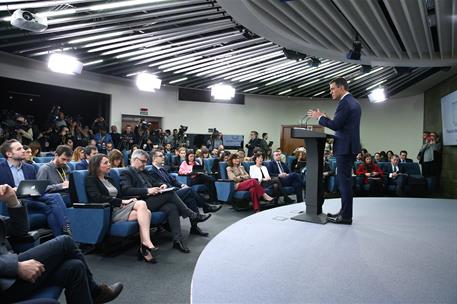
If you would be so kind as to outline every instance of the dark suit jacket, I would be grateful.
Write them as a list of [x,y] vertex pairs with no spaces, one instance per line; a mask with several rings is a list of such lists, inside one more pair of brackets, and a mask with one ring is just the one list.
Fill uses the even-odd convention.
[[154,178],[149,174],[145,172],[139,172],[131,166],[130,166],[121,172],[120,180],[121,192],[121,196],[134,196],[139,197],[143,199],[147,198],[148,194],[147,188],[152,187],[159,187],[162,183]]
[[88,168],[88,161],[86,160],[81,160],[80,162],[76,163],[75,168],[75,170],[87,170]]
[[[15,187],[13,175],[12,174],[7,161],[5,161],[0,163],[0,184],[7,184],[11,186],[11,187]],[[36,171],[33,165],[32,165],[24,163],[22,165],[22,169],[24,174],[24,178],[27,180],[32,180],[36,179]]]
[[168,187],[174,187],[181,188],[182,184],[178,182],[175,178],[164,170],[162,170],[162,171],[165,176],[165,178],[162,177],[162,174],[159,173],[159,169],[153,165],[152,166],[147,172],[149,174],[156,180],[161,181],[166,184],[167,184]]
[[[114,198],[110,196],[108,190],[102,182],[96,177],[91,175],[87,175],[85,179],[86,190],[88,198],[89,203],[110,203],[114,207],[120,207],[123,199],[118,198]],[[113,181],[109,176],[107,178],[109,182],[114,185]]]
[[[270,175],[271,176],[278,176],[280,172],[277,164],[275,160],[272,160],[272,161],[268,163],[267,168]],[[285,173],[290,173],[290,171],[287,165],[286,165],[282,162],[280,162],[282,169]]]
[[[413,160],[409,158],[407,158],[406,157],[405,162],[409,163],[414,161]],[[401,163],[401,160],[399,160],[399,163]]]
[[361,108],[357,100],[350,94],[349,94],[339,101],[333,120],[323,116],[319,119],[319,124],[335,131],[334,148],[334,155],[355,155],[360,152],[361,148],[360,139],[360,130]]
[[[389,180],[393,179],[388,176],[392,173],[393,173],[393,170],[391,162],[388,166],[387,164],[384,168],[385,168],[384,174],[385,173],[387,180]],[[398,167],[398,171],[397,172],[405,174],[407,173],[404,167],[403,166],[399,166],[399,164],[396,166]]]
[[17,277],[18,265],[18,255],[9,252],[9,244],[7,243],[6,236],[21,236],[27,234],[29,230],[29,223],[26,208],[22,207],[18,208],[9,208],[8,211],[10,217],[7,222],[4,217],[0,219],[0,291],[6,290],[8,288],[14,283]]

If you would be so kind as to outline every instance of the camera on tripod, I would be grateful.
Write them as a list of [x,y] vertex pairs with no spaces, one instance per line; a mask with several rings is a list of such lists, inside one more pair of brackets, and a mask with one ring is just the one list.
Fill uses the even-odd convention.
[[142,122],[141,120],[137,126],[138,129],[144,131],[148,130],[151,124],[152,123],[145,121],[147,120],[142,120]]

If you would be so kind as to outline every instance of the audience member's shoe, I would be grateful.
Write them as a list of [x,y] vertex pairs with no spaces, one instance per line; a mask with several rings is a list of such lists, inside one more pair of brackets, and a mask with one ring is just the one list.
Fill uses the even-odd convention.
[[180,251],[184,253],[190,253],[190,249],[183,244],[182,241],[174,241],[173,243],[173,247],[174,249],[178,249]]
[[158,250],[158,248],[156,247],[149,248],[142,244],[138,251],[137,256],[138,254],[138,260],[143,260],[148,263],[154,264],[158,262],[157,261],[155,257],[153,256],[152,252]]
[[205,214],[195,213],[194,217],[191,218],[191,223],[198,223],[203,222],[210,218],[212,214]]
[[292,199],[287,196],[284,196],[284,201],[286,204],[290,204],[295,203],[295,200]]
[[192,225],[190,230],[190,234],[198,235],[201,236],[205,237],[209,236],[209,233],[208,232],[204,232],[196,225]]
[[63,234],[65,235],[72,236],[72,233],[70,224],[66,223],[65,225],[64,223],[63,230]]
[[216,212],[220,210],[222,207],[222,205],[220,204],[217,205],[213,204],[206,203],[203,207],[203,208],[204,213]]
[[101,303],[106,303],[111,301],[118,297],[118,296],[121,292],[123,288],[123,284],[119,282],[118,282],[109,286],[105,284],[103,284],[99,285],[100,292],[97,296],[93,298],[93,302],[96,304]]
[[328,220],[329,222],[337,224],[342,224],[351,225],[352,223],[352,219],[350,218],[343,218],[342,215],[338,215],[337,217],[329,217]]
[[336,213],[333,214],[331,213],[327,213],[327,217],[330,217],[335,218],[340,215],[340,212]]

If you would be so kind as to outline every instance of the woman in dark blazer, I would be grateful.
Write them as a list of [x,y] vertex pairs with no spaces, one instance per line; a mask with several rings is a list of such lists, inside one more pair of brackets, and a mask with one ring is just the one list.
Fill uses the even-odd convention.
[[113,186],[113,180],[107,176],[110,169],[110,163],[108,157],[103,154],[97,154],[89,161],[89,174],[86,178],[86,192],[90,203],[108,203],[113,207],[112,216],[112,222],[127,221],[138,221],[140,228],[140,232],[141,244],[138,251],[138,258],[150,263],[156,263],[156,259],[151,253],[157,249],[153,244],[150,238],[150,229],[151,213],[147,207],[146,202],[135,198],[131,199],[122,199],[118,198],[119,194],[117,188]]

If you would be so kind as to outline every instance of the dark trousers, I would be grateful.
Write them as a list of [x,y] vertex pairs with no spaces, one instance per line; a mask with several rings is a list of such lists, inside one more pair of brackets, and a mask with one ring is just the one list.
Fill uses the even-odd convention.
[[340,192],[341,198],[341,208],[340,213],[344,219],[352,219],[353,213],[353,201],[352,178],[352,170],[354,155],[336,155],[336,165],[338,188]]
[[146,201],[148,208],[151,212],[158,211],[166,212],[168,221],[172,235],[173,241],[182,240],[182,235],[180,221],[180,215],[184,217],[193,217],[194,212],[187,207],[177,195],[175,192],[168,192],[147,197],[145,201]]
[[407,176],[405,175],[398,175],[396,178],[392,179],[391,178],[391,183],[396,185],[395,190],[396,188],[396,194],[399,196],[403,196],[405,193],[404,189],[407,181]]
[[13,302],[25,299],[38,290],[47,286],[60,286],[65,288],[66,303],[92,303],[92,296],[99,292],[98,286],[95,282],[91,273],[81,252],[75,246],[73,239],[68,236],[60,236],[19,254],[18,261],[24,261],[32,259],[41,262],[44,266],[46,271],[33,283],[17,279],[13,285],[2,293],[2,302]]
[[302,202],[303,200],[303,189],[304,183],[303,185],[303,180],[300,174],[296,173],[289,173],[288,175],[280,179],[282,184],[282,186],[290,186],[294,187],[298,202]]
[[198,175],[192,177],[191,180],[191,185],[203,184],[207,186],[209,190],[209,194],[211,202],[216,202],[217,200],[217,195],[214,178],[211,177],[205,174],[196,174]]
[[[176,191],[176,193],[180,199],[184,202],[187,207],[196,213],[199,213],[198,205],[203,204],[205,203],[203,199],[196,193],[195,193],[191,187],[186,187],[188,188],[182,188]],[[204,202],[199,202],[199,200],[201,200]]]

